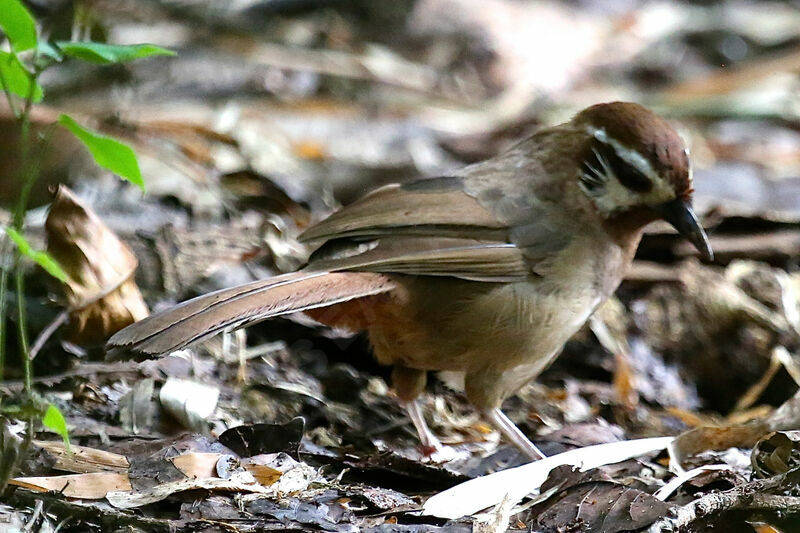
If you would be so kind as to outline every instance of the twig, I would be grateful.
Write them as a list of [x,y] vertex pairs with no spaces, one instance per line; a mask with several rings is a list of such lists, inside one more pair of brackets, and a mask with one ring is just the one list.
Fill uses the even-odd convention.
[[674,516],[663,518],[651,525],[648,529],[648,533],[655,533],[688,531],[690,526],[695,523],[706,520],[714,515],[734,510],[771,511],[778,511],[791,514],[800,513],[800,498],[796,497],[768,494],[769,491],[779,490],[797,483],[800,478],[800,469],[795,469],[786,473],[769,478],[744,484],[727,491],[709,494],[676,509]]
[[[58,374],[46,376],[42,376],[34,378],[33,382],[40,385],[51,386],[67,379],[78,377],[96,377],[97,375],[110,374],[139,373],[139,363],[132,361],[123,361],[111,363],[83,363],[77,368]],[[0,383],[0,395],[15,393],[23,388],[23,382],[19,380],[10,380]]]
[[33,513],[31,517],[21,531],[26,532],[30,532],[33,528],[38,519],[42,512],[43,508],[43,500],[38,500],[35,504]]
[[46,342],[59,327],[65,323],[70,313],[66,310],[59,313],[53,321],[43,330],[42,330],[30,349],[29,359],[33,360]]

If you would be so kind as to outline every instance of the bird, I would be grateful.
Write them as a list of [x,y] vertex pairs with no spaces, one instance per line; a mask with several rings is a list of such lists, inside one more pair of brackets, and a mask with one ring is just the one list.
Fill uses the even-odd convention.
[[407,410],[424,448],[435,450],[442,446],[425,423],[419,401],[430,371],[445,371],[462,377],[465,397],[499,433],[534,461],[544,455],[501,410],[502,402],[540,374],[557,356],[566,342],[618,287],[631,263],[646,225],[659,219],[668,222],[708,260],[714,260],[710,243],[692,208],[692,171],[685,142],[667,120],[638,103],[612,102],[588,106],[565,123],[541,129],[497,155],[442,175],[379,187],[305,230],[298,239],[315,247],[305,267],[297,271],[202,295],[130,325],[113,335],[106,345],[110,354],[131,353],[152,357],[174,351],[218,333],[243,327],[274,316],[303,312],[322,324],[354,331],[366,331],[377,362],[391,366],[392,388]]

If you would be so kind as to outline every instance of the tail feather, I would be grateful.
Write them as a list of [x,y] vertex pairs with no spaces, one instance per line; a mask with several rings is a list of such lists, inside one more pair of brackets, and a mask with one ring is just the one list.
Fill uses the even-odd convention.
[[107,351],[112,358],[122,352],[133,352],[148,356],[154,356],[174,351],[228,329],[236,329],[272,317],[331,305],[354,299],[386,292],[394,288],[394,283],[383,274],[359,272],[304,272],[300,271],[217,291],[197,297],[137,322],[118,332],[108,341]]

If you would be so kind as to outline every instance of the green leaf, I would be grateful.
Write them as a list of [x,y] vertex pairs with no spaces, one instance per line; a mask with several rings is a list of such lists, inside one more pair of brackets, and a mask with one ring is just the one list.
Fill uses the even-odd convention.
[[57,47],[52,44],[48,42],[40,42],[37,46],[37,55],[39,59],[43,59],[51,61],[58,62],[62,61],[63,55]]
[[65,420],[60,410],[54,405],[50,403],[43,417],[42,422],[44,426],[61,436],[68,452],[70,452],[70,446],[69,435]]
[[97,164],[105,168],[145,190],[145,186],[135,153],[129,146],[115,139],[103,135],[83,127],[71,117],[63,113],[59,118],[58,122],[70,131],[87,147]]
[[85,41],[60,41],[55,43],[65,55],[88,62],[105,65],[126,62],[147,57],[164,55],[169,56],[178,55],[174,51],[150,44],[122,45],[117,45]]
[[13,228],[7,227],[5,230],[7,234],[16,245],[21,254],[31,259],[39,265],[52,276],[65,283],[68,281],[68,276],[56,260],[44,251],[34,250],[25,238]]
[[37,44],[37,39],[34,19],[28,11],[19,0],[0,0],[0,27],[8,39],[11,45],[11,49],[16,52],[20,52],[34,48]]
[[2,51],[0,51],[0,86],[4,86],[10,92],[22,98],[27,98],[31,95],[34,102],[38,102],[42,100],[43,96],[43,89],[32,78],[31,74],[27,71],[15,54]]

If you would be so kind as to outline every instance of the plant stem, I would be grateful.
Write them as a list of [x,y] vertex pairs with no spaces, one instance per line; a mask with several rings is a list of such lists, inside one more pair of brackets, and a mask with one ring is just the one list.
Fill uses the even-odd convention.
[[26,325],[26,312],[24,294],[24,277],[20,263],[21,257],[19,254],[15,263],[15,289],[17,293],[18,327],[19,346],[23,370],[24,388],[29,397],[32,395],[32,383],[33,379],[32,372],[32,362],[29,357],[29,349]]
[[[12,261],[7,265],[5,264],[6,256],[9,251],[8,245],[10,241],[7,235],[3,234],[3,243],[0,247],[0,260],[4,264],[0,264],[0,382],[5,377],[6,349],[6,301],[8,298],[8,269]],[[21,119],[21,115],[13,96],[8,89],[8,84],[1,68],[0,71],[0,85],[2,85],[11,114],[19,121]],[[33,96],[34,84],[31,82],[31,98],[28,99],[33,101]],[[25,172],[22,169],[21,174]]]
[[[41,72],[41,68],[36,68],[31,76],[31,88],[24,102],[23,108],[18,119],[20,126],[20,150],[21,154],[20,175],[21,189],[16,207],[14,211],[13,226],[16,230],[22,232],[30,192],[38,176],[39,165],[34,164],[31,160],[31,127],[30,114],[33,101],[33,94],[36,83]],[[33,380],[32,365],[29,355],[29,346],[26,323],[26,309],[24,293],[25,285],[24,274],[21,267],[21,256],[17,250],[14,263],[15,287],[17,299],[17,319],[18,339],[25,391],[29,398],[32,398],[32,384]],[[32,62],[36,64],[36,54]]]
[[10,266],[5,264],[7,253],[8,255],[10,239],[5,233],[2,238],[2,245],[0,245],[0,383],[4,378],[5,351],[6,345],[6,317],[5,312],[7,296],[8,278],[8,267]]

